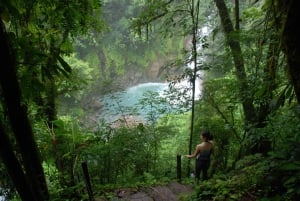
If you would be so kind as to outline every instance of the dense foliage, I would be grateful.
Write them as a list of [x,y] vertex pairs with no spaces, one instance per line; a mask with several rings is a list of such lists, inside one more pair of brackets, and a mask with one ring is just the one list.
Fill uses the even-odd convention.
[[[0,33],[0,92],[1,96],[0,117],[0,192],[9,200],[90,200],[94,197],[110,197],[109,191],[116,188],[152,185],[178,179],[176,156],[187,154],[199,141],[199,131],[209,129],[213,135],[216,149],[211,165],[210,178],[196,186],[189,174],[195,163],[181,156],[183,177],[182,182],[194,185],[196,194],[182,198],[186,200],[296,200],[300,195],[300,134],[300,121],[298,72],[299,44],[294,30],[297,24],[294,18],[298,16],[299,1],[226,1],[222,0],[208,1],[201,0],[178,1],[153,0],[55,1],[0,1],[1,28]],[[152,81],[146,72],[153,61],[163,60],[161,70],[166,72],[171,92],[161,99],[156,93],[146,93],[135,110],[149,109],[146,117],[147,121],[130,125],[121,107],[120,111],[120,123],[116,126],[101,119],[96,120],[92,128],[86,118],[94,108],[83,104],[91,104],[94,97],[140,82]],[[201,96],[196,99],[187,94],[195,95],[195,78],[201,78]],[[177,91],[174,84],[188,78],[191,87]],[[162,103],[175,101],[178,111],[157,107]],[[143,79],[125,83],[128,77],[140,71]],[[88,168],[89,179],[84,168],[86,163]],[[207,35],[203,35],[202,29],[208,29]]]

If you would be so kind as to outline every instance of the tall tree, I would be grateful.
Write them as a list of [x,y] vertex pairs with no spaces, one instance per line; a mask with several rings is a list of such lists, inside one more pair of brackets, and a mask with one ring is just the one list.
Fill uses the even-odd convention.
[[291,84],[294,86],[294,89],[298,103],[300,104],[300,50],[300,41],[299,37],[300,33],[300,29],[298,27],[298,20],[300,16],[300,11],[299,13],[300,5],[300,1],[295,0],[291,0],[283,1],[278,0],[276,1],[271,1],[270,7],[276,8],[275,12],[280,16],[281,16],[281,20],[279,26],[280,30],[282,30],[281,34],[283,49],[285,53],[287,60],[287,68]]
[[[22,102],[21,92],[16,72],[16,63],[4,25],[1,19],[0,22],[0,47],[1,51],[0,68],[0,84],[6,108],[11,125],[13,131],[17,140],[17,144],[19,145],[27,180],[29,184],[30,191],[34,200],[39,201],[48,200],[49,196],[46,181],[34,136],[30,122],[28,118],[26,106]],[[4,129],[1,129],[1,136],[4,138],[0,140],[6,142],[8,137],[4,131]],[[10,161],[4,160],[6,167],[9,168],[17,160]],[[20,178],[20,180],[14,180],[16,186],[18,187],[22,185],[17,182],[26,182]],[[9,155],[16,156],[11,148],[7,151]],[[24,194],[23,193],[22,189],[18,188],[20,195]],[[16,166],[20,166],[17,162]],[[23,174],[18,171],[21,175]]]
[[[247,77],[244,64],[244,59],[241,47],[238,38],[233,35],[238,35],[238,30],[234,30],[232,22],[230,18],[229,12],[226,5],[224,0],[215,0],[216,5],[218,9],[225,36],[228,44],[230,48],[234,63],[236,76],[238,80],[239,84],[239,90],[244,113],[245,117],[245,124],[247,125],[255,123],[256,119],[256,115],[251,94],[248,94],[249,90],[249,86],[247,82]],[[240,27],[237,24],[236,27]]]
[[[194,124],[195,118],[195,107],[196,81],[199,76],[199,72],[201,68],[199,60],[199,47],[201,45],[202,36],[200,36],[201,29],[200,20],[201,15],[200,4],[200,0],[191,0],[184,2],[169,0],[163,0],[161,1],[156,1],[154,4],[153,1],[145,1],[147,2],[145,11],[140,15],[139,19],[135,21],[135,29],[136,27],[141,34],[141,26],[145,26],[147,30],[146,32],[148,35],[148,28],[156,21],[161,20],[165,26],[163,28],[162,32],[166,32],[172,35],[180,34],[183,37],[191,38],[191,48],[185,52],[189,58],[184,61],[180,61],[180,62],[170,66],[176,68],[184,66],[184,73],[177,77],[170,79],[170,89],[176,88],[173,85],[185,79],[188,80],[191,87],[186,88],[184,93],[179,92],[179,96],[182,96],[186,98],[185,102],[191,110],[191,115],[189,139],[189,143],[188,152],[191,154],[193,147]],[[187,174],[190,175],[190,160],[187,166]],[[179,27],[184,30],[178,30]]]
[[[255,104],[253,89],[251,90],[250,81],[247,76],[245,68],[244,56],[242,51],[239,33],[241,32],[239,24],[240,19],[239,12],[239,1],[235,1],[235,19],[235,30],[231,20],[230,15],[224,0],[214,0],[218,9],[220,17],[227,43],[230,48],[235,68],[236,77],[239,83],[239,92],[245,118],[246,132],[251,128],[263,128],[266,124],[266,120],[268,116],[272,111],[270,106],[272,101],[274,92],[276,88],[275,82],[276,80],[276,73],[280,51],[278,39],[278,35],[276,29],[272,28],[273,33],[268,32],[262,40],[260,47],[262,49],[262,45],[268,44],[268,48],[265,65],[263,68],[263,73],[262,78],[264,86],[264,92],[258,99],[257,104]],[[270,149],[270,142],[267,136],[260,136],[262,137],[257,139],[249,150],[253,153],[254,152],[267,153]],[[266,22],[274,25],[274,22],[270,23],[269,15],[268,11],[265,18]],[[256,63],[258,69],[260,67],[260,58]],[[254,133],[249,132],[249,139]],[[262,50],[260,54],[263,54]]]
[[[193,0],[189,2],[189,13],[191,20],[191,24],[192,24],[191,28],[192,42],[191,63],[193,63],[193,68],[190,81],[191,81],[192,88],[191,107],[191,122],[190,131],[189,150],[189,154],[193,153],[192,152],[193,146],[192,148],[193,142],[194,127],[195,107],[195,102],[196,84],[196,80],[198,76],[197,76],[200,69],[199,65],[198,64],[198,47],[200,43],[199,38],[200,38],[199,33],[200,28],[199,25],[200,5],[200,0],[195,1]],[[190,172],[190,166],[188,163],[188,169],[187,173],[189,176]]]
[[[42,164],[27,110],[27,106],[34,103],[42,108],[39,113],[40,117],[44,118],[50,125],[56,118],[56,104],[55,100],[57,96],[56,90],[57,86],[55,81],[58,76],[67,78],[71,71],[71,67],[64,61],[63,56],[68,55],[73,51],[72,44],[72,39],[79,35],[87,34],[90,28],[100,32],[102,25],[100,6],[100,2],[95,0],[81,1],[72,2],[68,1],[12,1],[0,1],[0,19],[1,23],[0,32],[1,36],[0,41],[1,55],[0,74],[1,94],[3,97],[3,113],[8,115],[10,121],[8,125],[1,123],[7,129],[11,128],[16,140],[16,147],[13,154],[21,155],[21,159],[16,166],[24,166],[24,170],[30,191],[35,200],[43,201],[49,199],[49,195]],[[7,132],[3,132],[0,137],[11,140],[12,145],[14,137],[8,138]],[[11,167],[16,160],[6,164],[7,168]],[[19,194],[23,194],[18,187]],[[20,186],[18,182],[15,186]]]

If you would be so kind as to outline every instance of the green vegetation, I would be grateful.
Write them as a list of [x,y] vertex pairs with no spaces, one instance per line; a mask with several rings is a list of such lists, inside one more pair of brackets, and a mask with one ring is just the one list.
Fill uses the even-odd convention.
[[[298,0],[282,1],[236,1],[232,3],[221,0],[208,1],[204,0],[175,1],[154,0],[52,1],[43,0],[33,1],[0,1],[0,103],[0,192],[10,200],[50,201],[71,200],[90,200],[83,164],[87,165],[94,196],[114,199],[111,193],[114,189],[128,187],[151,186],[177,180],[177,165],[176,156],[188,154],[199,142],[199,132],[208,128],[213,135],[216,151],[211,164],[210,179],[197,185],[189,174],[193,171],[194,161],[181,157],[182,183],[193,185],[196,193],[180,198],[185,201],[200,200],[226,200],[295,201],[300,195],[300,109],[299,44],[297,24],[300,6]],[[92,123],[87,120],[99,106],[94,103],[95,98],[140,82],[153,80],[169,81],[171,93],[160,99],[157,93],[146,93],[138,106],[133,110],[149,109],[146,117],[147,121],[131,125],[124,117],[118,127],[99,119]],[[192,99],[187,94],[195,91],[196,79],[203,74],[200,99]],[[191,83],[190,87],[178,92],[173,85],[186,78]],[[160,64],[156,77],[149,76],[149,68],[158,60]],[[176,112],[171,108],[161,107],[165,102],[178,103]],[[210,31],[208,36],[200,35],[200,30],[204,26]],[[129,83],[129,77],[139,74]],[[120,114],[124,115],[121,107]]]

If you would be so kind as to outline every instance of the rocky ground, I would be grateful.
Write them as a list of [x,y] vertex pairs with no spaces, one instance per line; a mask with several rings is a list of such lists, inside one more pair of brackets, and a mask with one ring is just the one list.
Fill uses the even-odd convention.
[[125,188],[123,189],[119,189],[114,192],[115,195],[108,199],[109,198],[103,198],[99,197],[94,201],[180,201],[180,197],[192,194],[194,191],[192,187],[193,186],[185,185],[181,184],[177,182],[171,182],[167,185],[164,185],[145,188],[129,189]]

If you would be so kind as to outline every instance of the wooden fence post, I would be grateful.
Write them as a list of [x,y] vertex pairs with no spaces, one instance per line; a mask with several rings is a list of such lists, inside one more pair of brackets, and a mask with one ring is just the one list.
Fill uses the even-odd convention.
[[88,171],[87,162],[82,162],[81,164],[83,171],[85,184],[86,184],[87,191],[89,196],[89,200],[92,201],[94,201],[95,200],[93,196],[93,193],[91,184],[89,175]]
[[181,168],[181,156],[179,153],[177,156],[177,179],[180,183],[181,181],[181,176],[182,178],[181,171],[182,171]]

